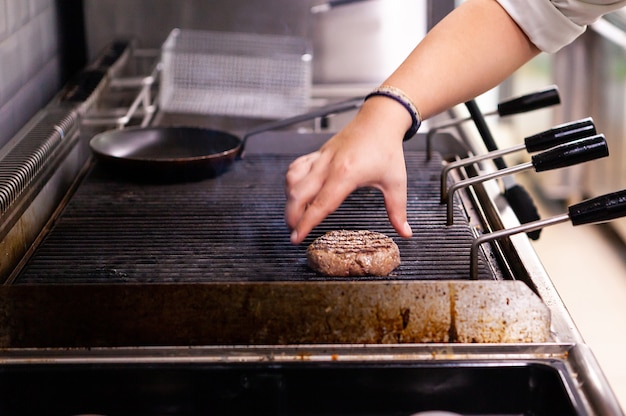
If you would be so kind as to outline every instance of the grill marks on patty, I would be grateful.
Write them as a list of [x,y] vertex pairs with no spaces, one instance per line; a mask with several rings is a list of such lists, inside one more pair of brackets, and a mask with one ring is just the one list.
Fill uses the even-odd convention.
[[355,253],[364,253],[375,252],[382,249],[388,249],[391,244],[396,244],[389,240],[391,239],[383,234],[366,231],[332,231],[320,237],[313,242],[312,247],[315,249],[321,249],[338,254]]
[[315,240],[307,249],[307,259],[309,267],[321,274],[332,276],[386,276],[400,265],[399,249],[391,238],[383,234],[365,230],[351,231],[345,230],[329,231]]

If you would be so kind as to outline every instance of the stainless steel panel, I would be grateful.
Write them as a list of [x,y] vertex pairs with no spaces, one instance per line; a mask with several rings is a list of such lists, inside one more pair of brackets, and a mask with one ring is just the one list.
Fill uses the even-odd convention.
[[135,0],[131,2],[123,0],[86,0],[84,5],[85,15],[85,26],[90,60],[113,39],[125,37],[135,38],[140,46],[148,48],[159,48],[173,28],[224,31],[232,31],[299,36],[306,37],[309,32],[309,8],[318,1],[312,0],[297,1],[287,0],[269,0],[261,2],[249,0]]
[[422,37],[428,24],[446,14],[453,6],[454,2],[427,0],[370,0],[342,6],[317,15],[310,14],[310,7],[325,2],[321,0],[308,0],[296,2],[288,0],[277,0],[258,2],[247,0],[226,1],[170,0],[139,0],[131,2],[120,0],[85,0],[85,14],[88,49],[91,60],[112,38],[127,37],[136,39],[141,47],[157,48],[163,43],[171,30],[175,28],[221,31],[231,31],[300,36],[310,39],[314,52],[314,82],[319,83],[378,83],[394,69]]
[[337,7],[323,13],[315,14],[312,18],[314,54],[314,82],[320,84],[330,83],[349,84],[353,83],[377,84],[383,81],[406,57],[425,34],[427,21],[426,0],[400,0],[388,1],[380,0],[363,2]]

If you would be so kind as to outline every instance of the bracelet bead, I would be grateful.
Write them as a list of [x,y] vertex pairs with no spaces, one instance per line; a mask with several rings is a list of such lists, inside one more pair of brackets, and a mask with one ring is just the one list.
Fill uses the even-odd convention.
[[390,98],[401,104],[410,114],[412,122],[411,126],[407,131],[403,139],[405,142],[415,135],[421,124],[422,120],[419,112],[417,108],[410,98],[401,90],[395,87],[387,85],[381,85],[370,92],[365,98],[366,100],[374,96],[382,96]]

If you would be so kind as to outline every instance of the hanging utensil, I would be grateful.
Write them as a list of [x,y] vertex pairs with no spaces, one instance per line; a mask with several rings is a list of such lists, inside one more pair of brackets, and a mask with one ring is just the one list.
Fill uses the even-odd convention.
[[508,237],[512,235],[538,229],[568,221],[571,221],[574,226],[607,222],[622,217],[626,215],[626,189],[593,198],[570,206],[567,213],[521,225],[513,228],[496,231],[480,236],[472,243],[470,255],[471,261],[470,267],[472,279],[476,279],[478,275],[478,249],[484,243]]
[[541,153],[532,156],[531,161],[512,167],[503,169],[483,175],[472,177],[458,182],[452,185],[448,190],[446,195],[447,207],[447,225],[453,225],[453,205],[455,192],[466,187],[526,170],[533,169],[537,172],[541,172],[575,165],[581,163],[609,156],[608,146],[604,135],[600,134],[590,137],[581,139],[558,146]]
[[[560,104],[560,95],[556,86],[551,86],[542,90],[509,99],[498,104],[496,109],[483,114],[479,110],[474,100],[470,100],[466,104],[470,113],[469,117],[453,119],[444,123],[431,127],[427,133],[426,140],[426,146],[428,159],[430,159],[432,146],[431,140],[434,134],[441,129],[457,126],[465,122],[473,119],[475,122],[488,116],[497,115],[502,117],[529,112],[535,110],[544,108],[555,105]],[[485,143],[490,151],[498,149],[494,142]]]
[[517,152],[526,150],[529,154],[549,149],[559,145],[598,134],[591,118],[585,118],[585,119],[563,124],[542,132],[525,138],[524,143],[501,150],[497,150],[482,154],[465,158],[449,163],[443,167],[441,177],[441,200],[445,202],[447,191],[447,178],[450,171],[474,164],[483,161],[493,159]]
[[[497,115],[502,117],[529,112],[535,110],[544,108],[555,105],[560,104],[560,98],[557,86],[550,86],[543,90],[527,94],[500,102],[494,110],[480,114],[484,117]],[[432,127],[431,130],[436,130],[456,126],[473,119],[471,115],[464,118],[454,119]]]

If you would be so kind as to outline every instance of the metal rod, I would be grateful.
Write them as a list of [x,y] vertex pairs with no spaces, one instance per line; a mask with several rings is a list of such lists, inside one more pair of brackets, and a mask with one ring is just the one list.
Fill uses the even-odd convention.
[[449,226],[453,225],[453,203],[454,193],[458,190],[475,184],[484,182],[488,180],[495,179],[503,176],[510,175],[525,170],[533,168],[534,166],[532,162],[529,162],[519,165],[478,176],[469,178],[458,182],[453,185],[448,189],[446,197],[447,201],[447,225]]
[[513,228],[501,230],[481,235],[473,241],[470,252],[470,277],[475,280],[478,276],[478,249],[483,243],[511,236],[515,234],[533,231],[548,226],[568,221],[570,218],[568,214],[562,214],[553,217],[524,224]]
[[[426,143],[427,159],[430,160],[432,156],[432,143],[431,143],[433,135],[439,130],[445,128],[453,127],[459,125],[464,122],[472,120],[471,115],[466,117],[453,119],[441,124],[434,126],[430,128],[426,135]],[[483,116],[487,117],[488,116],[497,115],[499,110],[492,110],[492,111],[484,113]]]
[[150,122],[152,117],[156,111],[156,97],[152,97],[151,90],[157,79],[159,70],[157,65],[150,75],[142,78],[134,77],[125,81],[121,78],[115,81],[115,86],[126,88],[142,86],[128,109],[120,115],[112,115],[108,117],[90,117],[82,119],[82,123],[86,125],[107,125],[114,124],[120,129],[124,128],[131,120],[135,116],[142,116],[141,128],[147,126]]
[[498,150],[486,153],[481,155],[473,156],[458,160],[450,163],[443,167],[441,177],[441,202],[445,201],[446,197],[447,178],[448,174],[451,170],[466,166],[478,162],[499,157],[516,152],[524,150],[526,147],[524,143],[516,146],[505,149]]
[[[450,120],[444,123],[435,126],[431,128],[431,130],[435,130],[452,127],[459,125],[464,122],[471,120],[472,120],[472,116],[468,116],[463,118]],[[488,117],[486,116],[498,115],[498,110],[494,110],[489,112],[483,113],[483,116]]]

